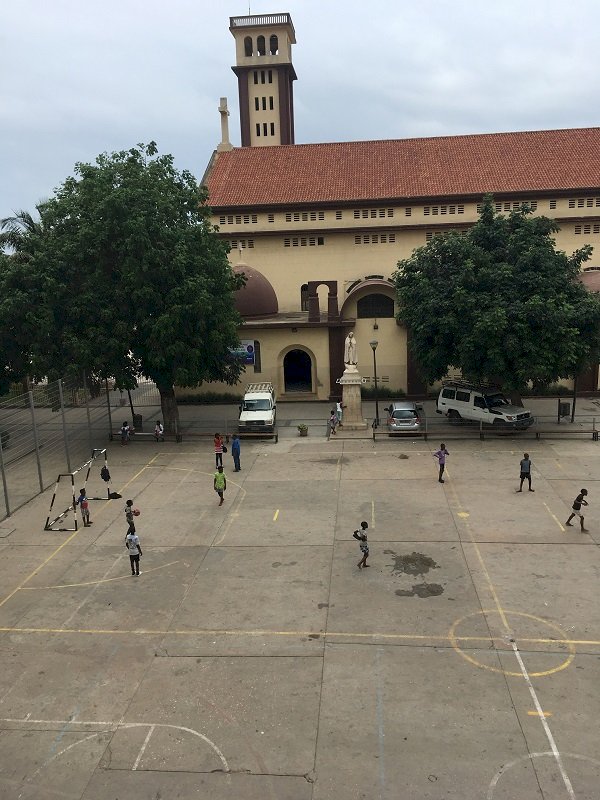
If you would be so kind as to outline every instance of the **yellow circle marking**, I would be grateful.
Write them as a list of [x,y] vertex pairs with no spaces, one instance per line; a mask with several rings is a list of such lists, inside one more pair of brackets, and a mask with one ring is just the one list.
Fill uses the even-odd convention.
[[[484,664],[466,653],[459,646],[460,637],[456,636],[456,630],[460,624],[469,619],[476,616],[491,614],[500,614],[496,608],[472,613],[464,616],[455,621],[452,625],[449,632],[449,640],[454,650],[467,661],[477,667],[508,676],[523,677],[521,672],[506,670],[499,667]],[[505,616],[518,616],[533,620],[547,626],[559,634],[562,643],[567,644],[569,654],[565,661],[553,668],[548,670],[529,673],[530,677],[540,677],[550,675],[563,670],[571,664],[576,654],[575,646],[568,638],[565,632],[556,624],[537,616],[517,611],[504,611]],[[489,637],[493,639],[498,637]]]

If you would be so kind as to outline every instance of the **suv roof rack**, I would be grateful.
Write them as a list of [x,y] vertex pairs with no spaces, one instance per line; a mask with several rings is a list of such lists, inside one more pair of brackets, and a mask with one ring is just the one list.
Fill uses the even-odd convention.
[[442,381],[442,387],[451,386],[472,390],[483,391],[501,391],[501,387],[495,384],[477,383],[472,382],[460,379],[448,379]]

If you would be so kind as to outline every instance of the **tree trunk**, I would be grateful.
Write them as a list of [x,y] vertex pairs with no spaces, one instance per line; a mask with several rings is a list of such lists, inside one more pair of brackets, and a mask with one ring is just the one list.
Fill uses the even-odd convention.
[[164,428],[166,433],[177,435],[179,432],[179,416],[177,403],[174,392],[174,387],[170,385],[156,384],[160,394]]

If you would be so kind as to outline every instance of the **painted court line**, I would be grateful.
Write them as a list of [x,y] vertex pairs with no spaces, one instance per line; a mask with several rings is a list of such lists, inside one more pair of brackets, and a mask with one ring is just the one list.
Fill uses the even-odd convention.
[[138,769],[137,768],[144,753],[156,726],[152,725],[149,730],[141,747],[134,764],[132,768],[134,771]]
[[[124,580],[129,583],[128,578],[131,575],[127,574],[128,575],[119,576],[111,578],[85,582],[44,586],[39,587],[35,586],[31,586],[23,587],[22,591],[32,591],[81,587],[106,583]],[[152,572],[164,569],[172,565],[179,563],[179,561],[173,561],[150,569],[144,570],[144,574],[148,574]]]
[[516,658],[529,691],[552,751],[569,797],[574,800],[575,796],[571,782],[565,770],[560,752],[559,752],[549,726],[546,720],[546,715],[542,708],[516,644],[517,643],[511,642],[514,654]]
[[[235,636],[258,637],[315,637],[320,639],[335,638],[348,638],[399,641],[434,642],[460,642],[487,645],[491,642],[498,642],[506,644],[506,635],[496,636],[491,634],[484,636],[465,636],[445,634],[380,633],[376,632],[291,630],[287,631],[260,629],[169,629],[165,628],[157,629],[101,629],[87,628],[81,629],[5,626],[0,626],[0,632],[5,633],[56,634],[121,635],[150,636],[222,636],[231,637]],[[581,645],[600,646],[600,640],[586,640],[534,637],[518,639],[523,644],[572,645]]]
[[565,528],[555,515],[550,509],[546,503],[547,502],[543,502],[543,504],[546,509],[552,518],[556,523],[562,532],[565,533]]
[[[566,772],[562,759],[547,721],[543,710],[515,641],[511,638],[510,643],[522,674],[527,686],[557,765],[569,797],[574,800],[575,796],[571,782]],[[473,536],[469,523],[465,520],[464,525],[476,553],[493,599],[507,634],[511,632],[505,612],[501,605],[496,591],[478,546]],[[455,488],[451,485],[450,490],[460,511],[464,511]]]

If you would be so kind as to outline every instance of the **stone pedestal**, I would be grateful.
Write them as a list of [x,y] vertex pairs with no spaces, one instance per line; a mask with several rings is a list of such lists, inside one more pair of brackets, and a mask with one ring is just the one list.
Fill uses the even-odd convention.
[[338,382],[342,387],[342,399],[343,411],[342,422],[343,430],[365,430],[367,426],[362,413],[362,405],[361,392],[362,378],[355,366],[347,365],[345,370]]

